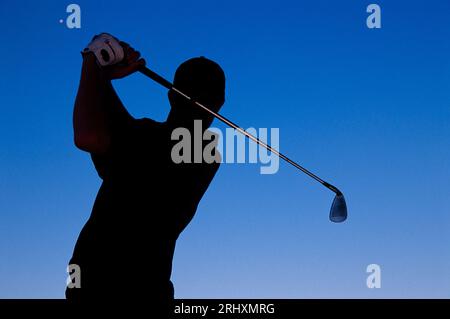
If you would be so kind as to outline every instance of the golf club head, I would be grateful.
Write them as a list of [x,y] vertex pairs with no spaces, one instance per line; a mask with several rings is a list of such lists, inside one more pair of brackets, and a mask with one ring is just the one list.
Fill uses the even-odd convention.
[[345,199],[342,193],[338,192],[340,193],[337,193],[333,201],[330,211],[330,215],[329,217],[331,221],[337,223],[344,222],[347,218],[347,207]]

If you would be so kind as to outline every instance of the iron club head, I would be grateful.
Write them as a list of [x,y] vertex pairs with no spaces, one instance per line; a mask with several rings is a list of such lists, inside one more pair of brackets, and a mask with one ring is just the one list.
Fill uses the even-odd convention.
[[337,223],[344,222],[347,218],[347,207],[345,199],[343,194],[339,192],[340,193],[337,193],[333,201],[330,211],[330,215],[329,217],[331,221]]

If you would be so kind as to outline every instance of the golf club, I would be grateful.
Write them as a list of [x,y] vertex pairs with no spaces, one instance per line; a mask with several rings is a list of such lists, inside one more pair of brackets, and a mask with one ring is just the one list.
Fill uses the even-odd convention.
[[[225,117],[211,110],[206,106],[196,101],[191,97],[174,87],[173,84],[146,67],[142,67],[139,71],[164,87],[176,93],[213,116],[241,133],[251,140],[273,153],[295,167],[335,193],[335,197],[331,207],[329,217],[331,221],[337,223],[345,221],[347,217],[347,208],[345,199],[343,193],[336,187],[328,183],[289,158],[272,147],[246,131]],[[85,50],[90,51],[94,53],[100,66],[102,67],[119,63],[125,56],[124,51],[118,39],[107,33],[102,33],[95,36],[91,42]]]
[[211,110],[206,106],[200,103],[181,91],[174,87],[172,83],[162,77],[148,68],[143,66],[139,71],[164,87],[175,92],[195,105],[206,111],[224,123],[235,129],[248,138],[276,155],[301,171],[332,191],[336,194],[331,207],[329,217],[331,221],[337,223],[345,221],[347,217],[347,208],[345,199],[343,193],[336,187],[319,178],[319,177],[289,158],[258,138],[249,133],[225,117]]

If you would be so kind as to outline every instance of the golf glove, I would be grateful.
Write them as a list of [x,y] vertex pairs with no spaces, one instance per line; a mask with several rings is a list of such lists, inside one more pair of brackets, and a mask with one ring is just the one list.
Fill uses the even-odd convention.
[[122,61],[124,57],[124,50],[120,44],[118,39],[107,33],[102,33],[95,36],[92,40],[84,50],[84,52],[92,52],[96,57],[98,63],[101,67],[111,65],[118,63]]

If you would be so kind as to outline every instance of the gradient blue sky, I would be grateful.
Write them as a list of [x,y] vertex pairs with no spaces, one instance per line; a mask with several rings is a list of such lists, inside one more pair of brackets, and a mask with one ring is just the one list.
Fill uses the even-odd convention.
[[[64,296],[66,267],[79,232],[89,215],[100,181],[87,154],[77,151],[72,142],[71,114],[79,78],[81,59],[79,52],[95,33],[107,31],[130,43],[142,52],[152,69],[171,79],[178,64],[190,57],[204,55],[219,62],[227,73],[227,101],[222,113],[245,127],[279,127],[282,151],[342,189],[348,198],[349,218],[345,224],[330,224],[328,214],[333,194],[283,162],[277,175],[259,175],[259,165],[223,165],[200,205],[196,217],[180,237],[174,259],[173,278],[177,298],[310,298],[450,297],[450,40],[450,2],[441,0],[401,1],[191,1],[110,1],[77,1],[82,10],[82,29],[70,30],[58,21],[67,17],[65,1],[1,1],[0,8],[1,51],[0,106],[0,298],[60,298]],[[165,90],[137,73],[114,84],[133,116],[164,120],[169,108]],[[382,30],[369,30],[366,26],[366,5],[377,2],[382,8]],[[366,288],[366,266],[372,263],[380,264],[382,272],[382,289]]]

